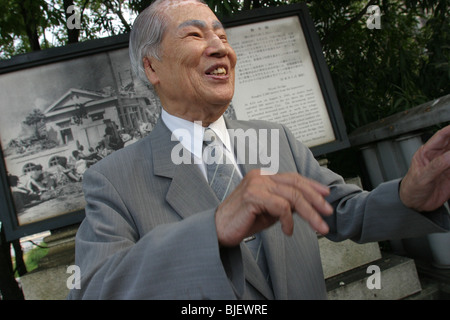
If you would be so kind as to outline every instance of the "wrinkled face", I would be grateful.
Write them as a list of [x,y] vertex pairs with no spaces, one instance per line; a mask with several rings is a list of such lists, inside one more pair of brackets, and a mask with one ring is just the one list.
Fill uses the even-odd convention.
[[164,12],[168,18],[169,24],[163,38],[161,60],[150,58],[144,58],[144,64],[147,76],[155,88],[161,100],[163,106],[169,113],[191,121],[204,121],[204,125],[216,120],[227,108],[234,94],[234,80],[236,60],[236,54],[227,41],[225,30],[214,14],[206,5],[192,1],[181,1],[165,7]]

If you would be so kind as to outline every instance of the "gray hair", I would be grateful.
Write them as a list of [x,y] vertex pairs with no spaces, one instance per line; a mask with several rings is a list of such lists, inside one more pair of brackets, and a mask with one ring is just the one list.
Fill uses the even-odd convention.
[[[129,54],[132,71],[136,77],[145,83],[151,85],[145,73],[143,62],[143,58],[148,57],[153,57],[161,61],[161,43],[166,29],[168,25],[167,17],[160,8],[163,3],[169,0],[155,0],[151,5],[141,12],[134,22],[129,41]],[[197,2],[204,3],[204,0],[196,0]]]

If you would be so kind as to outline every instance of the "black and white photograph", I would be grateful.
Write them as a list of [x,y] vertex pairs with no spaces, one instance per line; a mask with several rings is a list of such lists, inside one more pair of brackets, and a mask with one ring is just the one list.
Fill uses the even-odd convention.
[[141,81],[134,81],[130,69],[127,48],[25,69],[0,75],[0,94],[3,98],[0,103],[1,117],[0,130],[1,142],[6,170],[19,226],[25,225],[84,209],[85,205],[81,188],[83,172],[90,166],[113,152],[134,142],[148,134],[152,129],[160,113],[160,106],[150,90]]

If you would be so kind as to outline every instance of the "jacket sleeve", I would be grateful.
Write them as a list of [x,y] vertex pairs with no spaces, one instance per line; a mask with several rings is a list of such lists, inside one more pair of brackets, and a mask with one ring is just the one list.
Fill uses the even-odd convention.
[[445,206],[433,212],[421,213],[410,209],[403,205],[399,197],[398,187],[401,179],[385,182],[370,192],[364,191],[355,185],[345,184],[344,179],[330,170],[319,165],[308,148],[296,140],[289,130],[284,129],[299,173],[330,187],[331,192],[327,199],[334,208],[334,215],[325,218],[331,230],[327,236],[330,240],[339,241],[350,239],[360,243],[422,236],[429,233],[445,232],[450,229],[450,215]]
[[180,221],[157,226],[143,236],[139,237],[131,215],[127,213],[127,208],[119,195],[106,177],[91,168],[84,176],[84,190],[86,202],[86,217],[79,228],[76,239],[76,263],[81,269],[81,289],[71,289],[68,299],[235,299],[233,290],[221,261],[215,226],[214,212],[210,210],[196,214]]

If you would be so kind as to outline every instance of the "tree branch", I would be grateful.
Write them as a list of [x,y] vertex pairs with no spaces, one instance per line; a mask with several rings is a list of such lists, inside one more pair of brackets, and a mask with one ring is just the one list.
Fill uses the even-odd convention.
[[114,5],[111,4],[111,2],[107,1],[106,0],[103,4],[110,10],[118,16],[124,27],[126,32],[130,32],[131,31],[131,27],[130,26],[124,17],[122,13],[121,0],[119,0],[118,3],[118,9],[115,9]]

